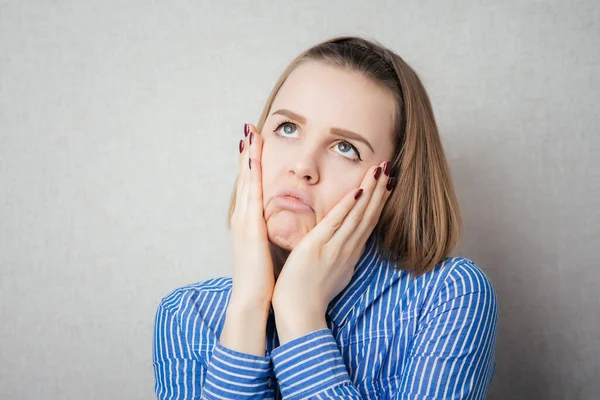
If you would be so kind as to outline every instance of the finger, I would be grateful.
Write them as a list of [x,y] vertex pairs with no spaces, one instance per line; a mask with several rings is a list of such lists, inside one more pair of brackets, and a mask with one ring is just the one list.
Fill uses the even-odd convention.
[[[395,178],[382,173],[379,179],[368,204],[364,212],[364,216],[358,227],[351,233],[346,242],[352,248],[357,248],[364,245],[378,222],[382,211],[393,190],[393,187],[395,183]],[[383,168],[385,163],[380,166]]]
[[365,191],[358,188],[354,188],[348,192],[328,213],[306,236],[310,236],[310,240],[314,240],[318,243],[323,244],[327,243],[342,224],[343,220],[355,205],[357,201],[356,196]]
[[249,138],[250,128],[249,124],[244,124],[244,135],[242,139],[240,139],[238,146],[239,153],[239,157],[238,174],[236,181],[236,203],[238,202],[243,203],[247,199],[247,195],[245,196],[246,191],[248,170],[249,146]]
[[258,207],[259,205],[262,212],[262,151],[263,141],[255,126],[250,125],[249,144],[249,160],[248,164],[249,188],[249,200]]
[[[348,240],[359,228],[364,219],[365,212],[372,199],[373,194],[382,181],[382,166],[377,165],[369,168],[365,174],[361,186],[364,190],[363,194],[361,195],[356,204],[348,214],[342,224],[329,241],[331,246],[341,248],[348,245]],[[377,180],[375,177],[377,174]]]

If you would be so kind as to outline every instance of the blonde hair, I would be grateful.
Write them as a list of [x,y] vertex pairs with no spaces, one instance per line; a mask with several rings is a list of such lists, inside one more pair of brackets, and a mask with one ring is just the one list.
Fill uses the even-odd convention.
[[[378,251],[402,269],[420,275],[427,272],[450,255],[459,242],[462,232],[462,221],[449,169],[428,95],[416,72],[399,56],[376,41],[353,36],[339,36],[315,45],[297,56],[284,71],[270,93],[257,126],[257,131],[261,132],[277,93],[291,72],[301,64],[310,61],[319,61],[328,65],[360,72],[393,93],[396,101],[396,121],[394,129],[395,146],[390,176],[396,176],[396,188],[392,193],[383,210],[374,232],[377,239]],[[236,198],[237,178],[232,193],[227,222],[229,229]]]

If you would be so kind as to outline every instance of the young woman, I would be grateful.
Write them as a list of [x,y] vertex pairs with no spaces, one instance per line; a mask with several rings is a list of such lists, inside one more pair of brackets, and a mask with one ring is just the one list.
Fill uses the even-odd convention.
[[239,145],[240,163],[228,219],[233,241],[233,277],[211,279],[177,289],[160,302],[155,321],[154,354],[155,390],[159,399],[280,399],[483,399],[493,375],[497,312],[496,298],[492,285],[483,272],[469,259],[449,256],[458,243],[461,230],[459,209],[429,98],[416,73],[398,55],[374,41],[356,37],[337,37],[306,50],[291,63],[274,87],[257,126],[246,124]]

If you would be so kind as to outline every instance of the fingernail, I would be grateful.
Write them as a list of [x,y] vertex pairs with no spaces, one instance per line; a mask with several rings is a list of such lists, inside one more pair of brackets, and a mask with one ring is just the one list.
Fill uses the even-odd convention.
[[383,171],[386,176],[389,176],[390,172],[391,164],[389,161],[386,161],[385,165],[384,163],[384,167]]
[[244,141],[242,140],[240,140],[239,147],[239,151],[241,154],[244,148]]
[[377,167],[374,173],[374,177],[377,181],[380,176],[382,169],[381,167]]
[[251,159],[249,159],[249,169],[251,169]]
[[391,191],[393,188],[395,184],[396,180],[396,178],[392,177],[391,179],[390,177],[387,183],[386,188],[389,191]]
[[251,134],[250,132],[250,136],[249,141],[250,145],[252,144],[254,136],[254,135],[253,131]]
[[246,122],[244,125],[244,131],[245,137],[248,136],[249,130],[248,124]]
[[361,189],[359,189],[356,193],[354,197],[356,201],[359,197],[360,197],[363,192],[363,191],[362,187]]

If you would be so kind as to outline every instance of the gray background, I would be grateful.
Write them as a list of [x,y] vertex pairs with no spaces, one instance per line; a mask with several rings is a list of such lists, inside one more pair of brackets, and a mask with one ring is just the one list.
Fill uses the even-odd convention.
[[256,123],[269,91],[284,67],[302,50],[335,34],[359,34],[377,39],[400,54],[419,72],[431,96],[466,222],[466,235],[459,254],[475,261],[490,276],[501,302],[496,374],[490,392],[490,399],[600,399],[600,173],[598,109],[600,82],[600,4],[596,1],[473,1],[401,2],[317,1],[287,2],[127,1],[0,1],[0,399],[148,399],[153,397],[152,330],[155,309],[161,298],[177,286],[231,273],[229,239],[224,222],[237,167],[237,147],[245,121]]

